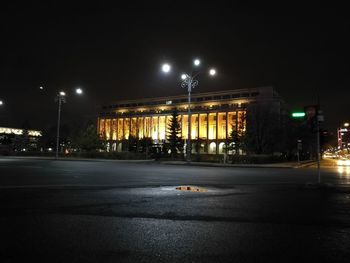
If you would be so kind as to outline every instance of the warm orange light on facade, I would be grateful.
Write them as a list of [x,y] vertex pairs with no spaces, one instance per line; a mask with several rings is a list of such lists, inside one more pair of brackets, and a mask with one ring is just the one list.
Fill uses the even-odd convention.
[[[238,111],[199,113],[195,113],[191,114],[191,139],[195,140],[200,139],[205,141],[200,144],[200,152],[216,153],[224,151],[224,145],[226,140],[230,138],[233,130],[236,130],[244,132],[246,128],[246,114],[245,110],[236,110]],[[129,139],[129,135],[139,139],[146,138],[152,138],[153,140],[162,142],[166,140],[172,115],[162,115],[160,116],[153,116],[125,118],[99,118],[98,123],[98,132],[103,139],[110,141],[120,141]],[[181,114],[178,118],[181,128],[181,138],[185,140],[188,135],[188,114]]]

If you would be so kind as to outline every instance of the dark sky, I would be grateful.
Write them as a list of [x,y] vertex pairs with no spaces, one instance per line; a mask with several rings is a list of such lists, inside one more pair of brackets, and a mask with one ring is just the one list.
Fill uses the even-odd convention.
[[[241,5],[233,1],[229,4],[214,2],[207,4],[173,1],[164,1],[160,4],[147,4],[110,5],[100,2],[89,4],[86,0],[84,4],[2,4],[0,11],[1,38],[0,77],[0,99],[4,101],[4,106],[0,108],[0,126],[20,126],[27,119],[33,128],[43,128],[55,124],[57,105],[54,100],[56,93],[63,88],[68,94],[67,102],[63,107],[63,122],[74,123],[96,118],[99,105],[108,104],[116,100],[184,94],[177,79],[179,74],[166,77],[160,73],[160,65],[164,60],[172,63],[174,70],[180,72],[190,67],[193,58],[200,57],[205,64],[217,67],[218,75],[215,79],[200,77],[200,83],[194,92],[202,92],[273,85],[293,110],[314,103],[319,93],[326,120],[325,126],[333,130],[341,121],[349,119],[350,108],[349,47],[349,21],[346,7],[333,4],[315,5],[282,4],[278,5],[254,4]],[[85,95],[78,98],[73,92],[78,85],[84,89]],[[46,87],[42,92],[38,86]]]

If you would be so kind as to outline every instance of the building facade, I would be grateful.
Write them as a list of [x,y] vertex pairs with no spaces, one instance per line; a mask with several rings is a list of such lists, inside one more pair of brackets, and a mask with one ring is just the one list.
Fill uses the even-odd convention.
[[[191,148],[193,153],[221,154],[224,153],[225,145],[231,143],[235,143],[230,140],[232,131],[244,132],[246,129],[246,117],[247,109],[249,104],[257,101],[261,101],[273,104],[275,108],[280,108],[281,99],[272,87],[258,87],[260,88],[232,90],[218,92],[200,93],[194,93],[191,97]],[[179,121],[181,125],[181,137],[186,145],[188,134],[188,97],[186,95],[147,99],[119,101],[112,105],[104,106],[99,115],[97,127],[101,138],[106,141],[108,151],[123,151],[125,143],[132,137],[139,139],[146,138],[152,138],[153,142],[160,145],[166,141],[168,128],[171,118],[172,112],[176,109],[179,115]]]
[[39,138],[42,136],[42,132],[38,130],[27,130],[15,128],[5,127],[0,127],[0,154],[8,154],[12,151],[27,151],[30,149],[38,149],[38,144]]

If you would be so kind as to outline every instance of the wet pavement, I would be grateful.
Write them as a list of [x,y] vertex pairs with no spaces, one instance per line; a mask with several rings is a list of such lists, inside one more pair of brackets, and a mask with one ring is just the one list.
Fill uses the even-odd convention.
[[[336,168],[322,170],[323,187],[317,187],[314,183],[317,178],[315,169],[274,169],[197,167],[119,162],[85,162],[42,160],[0,159],[0,197],[1,213],[0,220],[1,262],[21,262],[30,260],[56,262],[263,262],[301,262],[305,261],[334,262],[348,262],[350,239],[350,174]],[[197,192],[175,190],[177,186],[193,186],[206,190]]]

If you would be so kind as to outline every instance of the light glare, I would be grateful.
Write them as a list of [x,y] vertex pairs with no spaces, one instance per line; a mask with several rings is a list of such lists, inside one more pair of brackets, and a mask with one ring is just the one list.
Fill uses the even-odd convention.
[[188,77],[187,76],[186,74],[182,74],[181,77],[182,80],[184,80]]
[[171,68],[169,64],[163,64],[162,69],[163,72],[168,73],[169,72]]
[[216,75],[216,70],[214,69],[210,69],[209,74],[212,76]]
[[67,94],[63,91],[60,91],[59,94],[61,96],[65,96]]
[[77,88],[76,91],[77,94],[82,94],[83,92],[81,88]]
[[1,99],[0,101],[0,105],[3,105],[3,101]]
[[197,66],[201,65],[200,64],[200,60],[199,59],[195,59],[194,61],[194,65]]

